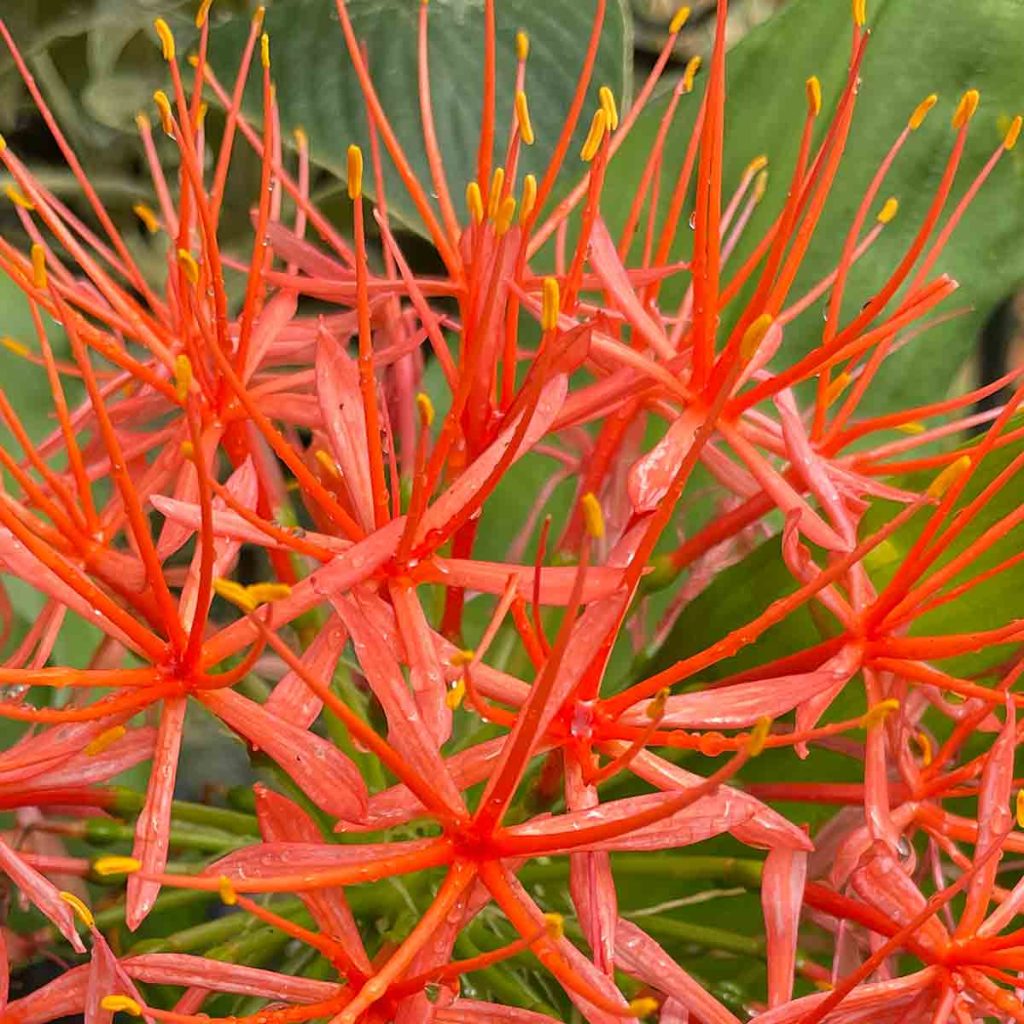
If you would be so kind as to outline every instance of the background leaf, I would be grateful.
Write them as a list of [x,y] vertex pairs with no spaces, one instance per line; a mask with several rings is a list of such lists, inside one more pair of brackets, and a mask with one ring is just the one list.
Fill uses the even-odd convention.
[[[916,105],[931,92],[940,93],[940,104],[902,152],[879,196],[898,196],[901,212],[852,275],[843,314],[847,320],[888,278],[920,223],[940,177],[952,139],[949,118],[963,90],[976,87],[983,94],[952,201],[961,196],[971,177],[999,143],[1001,121],[1024,107],[1018,56],[1024,44],[1024,5],[1018,0],[984,0],[955,6],[955,31],[930,0],[871,0],[868,25],[872,28],[853,127],[840,173],[793,295],[799,295],[835,267],[845,232],[869,180]],[[737,266],[783,204],[806,106],[804,81],[814,73],[821,78],[827,111],[842,89],[850,50],[850,4],[836,0],[793,0],[774,18],[745,37],[730,53],[725,145],[727,194],[749,161],[763,152],[771,161],[769,192],[731,265]],[[962,289],[942,309],[972,307],[969,313],[932,331],[890,358],[862,404],[866,411],[882,411],[932,399],[949,392],[987,315],[1024,277],[1024,249],[1018,244],[1024,224],[1024,155],[1017,150],[1006,158],[976,199],[935,269],[958,279]],[[603,206],[610,220],[625,216],[667,100],[663,99],[646,112],[611,170]],[[813,308],[791,326],[776,364],[781,366],[821,342],[822,312]],[[668,142],[662,203],[688,138],[697,102],[685,102]]]
[[[343,179],[347,145],[358,142],[369,153],[365,109],[332,2],[325,0],[291,0],[269,6],[265,24],[272,40],[272,71],[277,84],[282,120],[288,130],[301,125],[309,135],[312,159]],[[527,31],[531,43],[526,85],[537,143],[525,151],[519,173],[542,170],[558,135],[581,69],[595,9],[594,0],[504,0],[497,4],[497,134],[495,160],[501,164],[512,115],[515,72],[514,41],[517,30]],[[439,142],[454,203],[461,212],[465,186],[474,176],[482,104],[483,0],[437,0],[429,6],[431,91]],[[416,39],[420,3],[416,0],[350,0],[348,7],[358,37],[365,42],[371,70],[382,104],[421,181],[429,188],[430,178],[423,146],[417,87]],[[619,97],[628,97],[631,82],[632,30],[624,0],[609,0],[589,102],[581,121],[584,134],[601,84],[609,84]],[[387,199],[392,212],[414,230],[422,230],[413,207],[388,162]],[[224,31],[213,34],[214,64],[223,71],[234,66],[242,37],[239,31]],[[253,93],[253,109],[259,110],[258,94]]]

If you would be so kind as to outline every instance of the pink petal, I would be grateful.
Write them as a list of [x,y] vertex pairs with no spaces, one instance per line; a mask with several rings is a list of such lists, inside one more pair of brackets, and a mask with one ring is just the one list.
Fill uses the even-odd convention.
[[331,453],[337,461],[350,497],[364,529],[371,530],[374,524],[373,499],[367,450],[366,426],[357,366],[336,341],[324,331],[318,337],[316,357],[316,387],[323,424],[331,444]]
[[268,352],[294,317],[297,309],[298,299],[296,292],[282,290],[273,296],[260,313],[252,332],[250,339],[247,364],[245,368],[244,379],[248,381],[257,368],[261,366]]
[[[852,873],[850,881],[853,888],[866,903],[880,911],[901,926],[907,924],[925,909],[927,901],[913,880],[909,878],[884,842],[876,842],[857,869]],[[938,951],[946,949],[949,941],[949,934],[936,915],[931,915],[915,932],[915,940]]]
[[[294,842],[314,844],[323,843],[323,835],[311,818],[297,804],[257,783],[254,787],[257,814],[261,831],[267,843]],[[373,971],[364,948],[359,931],[341,888],[302,893],[300,896],[320,930],[341,942],[358,968],[368,975]]]
[[[143,871],[150,873],[162,873],[166,864],[168,850],[172,801],[187,703],[186,697],[164,699],[145,803],[137,821],[132,856],[140,862]],[[128,877],[125,919],[129,928],[135,930],[151,910],[160,889],[160,884],[134,874]]]
[[778,847],[769,851],[764,865],[761,894],[766,927],[768,979],[768,999],[770,1007],[779,1006],[792,998],[797,947],[799,922],[807,870],[807,852]]
[[782,476],[739,431],[729,426],[723,421],[720,425],[720,430],[736,453],[783,513],[787,515],[798,511],[800,515],[799,524],[801,532],[811,541],[831,551],[846,551],[849,545],[829,526],[822,519]]
[[[613,967],[616,924],[618,916],[617,894],[609,856],[606,852],[587,852],[570,854],[570,893],[586,940],[592,951],[596,966],[610,977]],[[596,787],[586,785],[583,781],[578,761],[572,760],[566,766],[566,801],[570,812],[586,812],[598,807],[600,803]]]
[[394,582],[388,588],[405,651],[405,659],[410,671],[410,680],[415,702],[435,747],[443,745],[451,735],[452,713],[446,702],[447,690],[445,675],[433,639],[433,634],[414,589]]
[[28,995],[9,1003],[4,1018],[6,1024],[47,1024],[51,1021],[81,1013],[87,988],[89,965],[82,965],[71,968],[52,981]]
[[205,987],[221,992],[301,1003],[312,1003],[329,1000],[337,996],[341,987],[337,984],[281,974],[272,971],[184,954],[152,953],[131,957],[123,961],[123,967],[131,978],[144,983]]
[[1004,727],[991,747],[982,775],[978,803],[978,836],[975,848],[974,861],[980,866],[969,883],[965,906],[956,934],[961,939],[973,935],[986,915],[999,868],[1002,852],[995,852],[1004,842],[1013,825],[1010,809],[1010,798],[1013,785],[1016,744],[1016,706],[1008,697],[1006,701],[1006,718]]
[[[852,657],[853,649],[844,648],[844,652],[825,663],[821,668],[807,673],[763,679],[705,691],[671,696],[666,702],[662,726],[689,729],[714,728],[743,728],[753,725],[762,717],[776,718],[825,691],[830,692],[846,683],[858,669],[860,657]],[[649,721],[645,713],[647,702],[624,715],[624,721],[632,725],[642,725]]]
[[[275,686],[264,706],[272,714],[303,729],[309,729],[322,710],[322,702],[294,671],[289,671]],[[302,656],[302,665],[313,677],[324,680],[332,678],[348,638],[347,633],[336,615],[331,615]]]
[[537,1012],[514,1007],[468,999],[458,999],[449,1006],[437,1009],[433,1018],[436,1024],[559,1024],[555,1019]]
[[[924,993],[934,988],[937,992],[945,976],[941,967],[929,967],[913,974],[889,981],[858,985],[831,1011],[823,1019],[823,1024],[887,1024],[907,1020],[906,1014]],[[817,1007],[829,997],[829,993],[821,992],[794,1000],[757,1016],[757,1024],[795,1024],[806,1019]],[[932,1019],[930,1013],[923,1019]]]
[[367,809],[367,792],[361,775],[350,759],[327,740],[277,717],[260,705],[229,689],[197,691],[195,696],[219,718],[253,745],[278,763],[301,790],[319,807],[330,814],[353,820],[363,820]]
[[653,511],[665,497],[683,462],[686,455],[692,447],[699,429],[703,423],[704,417],[691,409],[687,409],[669,425],[668,429],[652,450],[636,461],[630,469],[628,479],[628,493],[635,512],[642,513]]
[[615,956],[617,966],[679,1002],[704,1024],[739,1024],[739,1020],[711,995],[681,967],[652,939],[633,923],[620,919],[616,934]]
[[[511,575],[518,575],[517,594],[527,600],[532,600],[535,569],[531,566],[438,557],[423,565],[421,571],[425,580],[492,594],[503,594]],[[540,603],[546,606],[564,606],[570,600],[577,573],[574,566],[545,567],[541,568]],[[588,603],[610,596],[621,586],[622,570],[614,567],[594,566],[588,570],[581,601]]]
[[337,868],[345,868],[384,863],[397,856],[412,853],[438,845],[436,839],[428,838],[390,843],[370,843],[358,845],[335,845],[322,842],[279,842],[255,844],[233,852],[208,867],[204,873],[249,880],[258,880],[285,874],[325,872]]
[[621,312],[635,332],[663,359],[671,359],[677,354],[660,325],[644,308],[620,258],[614,243],[601,217],[597,216],[594,221],[589,241],[589,261],[614,306]]
[[76,930],[74,913],[69,905],[62,900],[56,886],[26,862],[0,838],[0,867],[13,883],[17,890],[51,921],[77,952],[84,952],[85,948]]
[[368,612],[372,611],[372,603],[339,596],[333,599],[334,607],[349,631],[359,663],[375,695],[381,704],[388,722],[388,739],[412,767],[424,777],[432,780],[440,795],[454,809],[462,806],[462,798],[451,780],[446,767],[428,733],[418,708],[410,692],[392,648],[383,635],[368,619]]
[[[779,814],[749,794],[723,785],[719,792],[729,792],[730,800],[749,807],[750,813],[741,824],[729,828],[730,833],[742,842],[752,845],[770,848],[783,845],[802,850],[810,850],[814,848],[805,833]],[[661,789],[670,790],[689,787],[701,783],[701,777],[685,770],[648,751],[641,751],[630,761],[630,770],[639,777]],[[629,745],[607,745],[613,755],[624,751]]]

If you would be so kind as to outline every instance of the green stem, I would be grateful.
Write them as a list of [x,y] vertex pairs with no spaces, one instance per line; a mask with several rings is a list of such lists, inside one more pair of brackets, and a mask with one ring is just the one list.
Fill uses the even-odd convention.
[[[260,833],[258,823],[254,816],[223,808],[177,800],[172,803],[172,817],[185,822],[212,827],[236,835],[259,837]],[[124,787],[114,787],[114,800],[111,810],[123,816],[135,816],[142,810],[145,795]]]
[[[176,849],[215,853],[226,853],[247,844],[247,839],[221,831],[183,825],[171,826],[169,833],[170,846]],[[132,841],[135,833],[135,826],[108,819],[97,818],[86,821],[83,831],[83,838],[89,843],[100,846],[119,841]]]

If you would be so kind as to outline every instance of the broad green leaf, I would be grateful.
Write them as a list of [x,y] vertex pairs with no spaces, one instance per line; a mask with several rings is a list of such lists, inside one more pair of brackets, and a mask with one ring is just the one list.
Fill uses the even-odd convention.
[[[369,159],[366,111],[332,0],[287,0],[270,5],[266,18],[283,127],[303,127],[309,136],[312,158],[343,179],[348,144],[359,143]],[[512,113],[516,64],[514,35],[522,29],[531,39],[526,85],[536,141],[522,156],[519,173],[543,171],[574,93],[595,11],[595,0],[498,0],[497,7],[497,121],[495,161],[502,164]],[[456,209],[464,213],[463,192],[475,173],[482,104],[483,0],[437,0],[429,5],[429,52],[432,104],[440,151]],[[423,141],[417,83],[417,26],[421,6],[418,0],[349,0],[348,8],[358,37],[365,43],[371,72],[384,109],[425,190],[432,191]],[[628,97],[631,78],[632,30],[624,0],[609,0],[589,101],[581,118],[580,137],[586,132],[599,85],[608,84],[619,97]],[[418,215],[387,160],[386,194],[390,210],[414,230],[422,230]],[[234,67],[242,34],[233,30],[213,34],[214,62],[222,74]],[[373,192],[372,176],[368,166],[364,187]],[[568,166],[576,166],[576,151],[570,151]],[[253,109],[259,110],[258,94],[252,93]]]
[[[953,137],[949,119],[963,90],[977,87],[982,96],[952,200],[954,204],[978,169],[998,145],[1005,120],[1024,105],[1018,58],[1024,42],[1024,20],[1018,0],[979,0],[970,4],[944,5],[940,14],[932,0],[873,0],[869,5],[870,38],[851,136],[841,170],[793,295],[798,296],[835,267],[844,237],[866,185],[917,104],[933,91],[941,95],[938,106],[905,148],[888,177],[876,205],[891,194],[899,198],[900,213],[852,274],[843,313],[846,320],[887,280],[919,226],[942,173]],[[763,153],[771,160],[769,191],[731,265],[736,267],[783,204],[806,108],[804,79],[815,73],[822,81],[826,113],[837,98],[845,80],[851,33],[849,4],[838,0],[792,0],[773,20],[751,32],[730,54],[725,143],[727,196],[750,160]],[[890,358],[862,405],[873,412],[902,407],[948,393],[987,315],[1024,277],[1024,154],[1008,153],[969,210],[935,269],[952,275],[962,286],[942,310],[970,308],[964,315],[927,333]],[[622,218],[632,198],[667,100],[663,98],[646,111],[610,171],[604,206],[608,219]],[[823,309],[820,304],[791,326],[775,365],[782,367],[820,342]],[[678,168],[700,98],[698,94],[682,103],[678,123],[668,138],[662,201],[668,203],[668,183]]]

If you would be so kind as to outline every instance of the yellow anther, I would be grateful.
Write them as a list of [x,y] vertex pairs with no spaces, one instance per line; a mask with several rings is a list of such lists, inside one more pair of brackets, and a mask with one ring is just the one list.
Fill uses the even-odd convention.
[[1024,829],[1024,789],[1018,791],[1016,798],[1015,809],[1015,817],[1018,828]]
[[1016,145],[1020,136],[1022,127],[1024,120],[1021,115],[1017,115],[1013,119],[1005,133],[1003,145],[1006,150],[1012,150]]
[[972,462],[970,455],[963,455],[943,469],[933,480],[926,490],[929,497],[942,498],[949,490],[971,468]]
[[160,115],[162,129],[167,134],[172,136],[174,132],[171,105],[166,93],[161,90],[156,90],[153,95],[153,99]]
[[126,734],[126,728],[122,725],[116,725],[102,732],[98,735],[88,744],[84,747],[84,753],[88,756],[96,756],[102,753],[115,743]]
[[159,221],[153,210],[145,204],[141,203],[135,203],[132,208],[134,213],[143,224],[150,234],[154,234],[158,232],[160,227]]
[[481,191],[479,185],[476,181],[470,181],[466,188],[466,204],[472,220],[474,224],[479,224],[483,221],[484,213],[483,204]]
[[463,667],[473,662],[476,656],[475,650],[467,648],[455,651],[449,658],[449,664],[455,667]]
[[670,692],[669,687],[663,687],[655,696],[645,710],[646,716],[653,721],[658,721],[663,717],[666,705]]
[[177,251],[177,260],[184,273],[187,280],[194,286],[198,285],[200,275],[198,263],[188,250],[180,248]]
[[639,1018],[649,1017],[659,1009],[660,1004],[656,999],[649,997],[642,997],[631,1000],[629,1004],[629,1015]]
[[425,427],[429,427],[433,424],[435,416],[435,411],[433,403],[429,395],[424,392],[418,392],[415,398],[415,402],[420,418],[421,424]]
[[5,193],[10,201],[16,205],[27,210],[31,211],[35,209],[35,204],[22,193],[14,185],[8,185],[5,189]]
[[669,33],[674,35],[681,31],[689,18],[691,12],[691,8],[687,6],[682,6],[676,12],[670,22],[669,27]]
[[21,357],[26,357],[30,355],[30,351],[28,347],[12,338],[6,336],[0,339],[0,344],[14,354]]
[[515,214],[517,204],[516,199],[512,196],[506,196],[500,203],[495,219],[495,234],[500,237],[505,234],[509,229]]
[[555,912],[548,912],[543,915],[545,924],[545,930],[549,938],[555,941],[561,940],[564,936],[564,916]]
[[270,65],[270,41],[267,33],[262,33],[260,43],[261,63],[264,69],[269,69]]
[[195,457],[195,449],[193,444],[189,439],[181,442],[179,449],[180,453],[185,460],[192,461]]
[[466,690],[466,685],[463,678],[459,678],[455,683],[448,688],[445,697],[446,706],[453,711],[460,707],[465,696]]
[[751,758],[759,755],[763,750],[770,733],[772,723],[772,719],[766,716],[760,717],[751,731],[747,746],[747,752]]
[[605,135],[607,128],[607,113],[602,109],[598,109],[592,119],[588,134],[580,152],[581,159],[585,162],[591,162],[597,154]]
[[184,402],[187,398],[193,379],[193,370],[191,362],[188,356],[182,353],[175,358],[174,365],[175,393],[179,401]]
[[501,200],[505,181],[505,171],[503,167],[498,166],[493,173],[488,194],[487,217],[492,220],[496,217],[499,204]]
[[876,218],[879,224],[887,224],[891,222],[897,214],[899,209],[899,201],[894,197],[890,197],[884,203]]
[[110,1012],[124,1012],[134,1016],[142,1016],[142,1009],[139,1003],[129,996],[112,994],[103,997],[100,1001],[101,1008]]
[[920,102],[908,120],[908,127],[911,131],[915,131],[920,128],[929,113],[938,101],[938,95],[933,93]]
[[529,219],[532,214],[536,204],[537,192],[537,184],[536,177],[532,174],[528,174],[524,176],[519,218],[520,224],[525,224]]
[[202,28],[207,21],[209,13],[213,0],[201,0],[200,4],[195,17],[195,27]]
[[932,743],[926,733],[922,731],[918,731],[915,736],[915,740],[920,748],[922,757],[921,758],[923,766],[927,767],[932,763],[933,757]]
[[755,319],[745,331],[740,342],[740,357],[746,363],[751,359],[774,323],[773,317],[765,312]]
[[333,458],[329,453],[322,449],[318,449],[313,455],[316,460],[330,475],[336,478],[340,478],[340,473],[337,465]]
[[257,604],[261,604],[285,599],[291,595],[292,589],[289,585],[277,582],[262,582],[253,584],[245,588],[250,599]]
[[235,581],[224,578],[216,578],[212,584],[214,592],[223,599],[247,612],[255,611],[256,603],[250,595],[245,587]]
[[852,0],[852,7],[853,19],[857,27],[863,27],[866,22],[866,0]]
[[915,436],[919,435],[925,432],[926,428],[924,424],[919,421],[908,421],[898,425],[894,428],[900,432],[908,435]]
[[745,176],[752,176],[764,170],[768,165],[769,161],[767,155],[761,154],[754,158],[748,165],[745,171]]
[[265,16],[265,5],[260,5],[253,14],[252,23],[258,27],[262,26]]
[[359,200],[362,196],[363,162],[363,155],[360,146],[352,144],[348,147],[347,156],[348,188],[348,195],[351,200]]
[[604,538],[605,530],[603,511],[597,497],[591,492],[586,492],[581,499],[581,508],[585,529],[590,538],[599,539]]
[[759,203],[763,198],[766,192],[769,178],[768,170],[762,170],[758,175],[754,185],[753,196],[755,203]]
[[107,877],[132,874],[140,870],[142,865],[136,858],[125,856],[105,856],[96,859],[92,865],[93,872],[102,877]]
[[542,289],[542,305],[541,326],[544,331],[549,331],[557,328],[560,306],[560,290],[558,280],[553,277],[547,277],[543,280]]
[[831,381],[826,389],[824,397],[824,401],[826,408],[831,407],[835,402],[844,392],[851,382],[852,378],[849,373],[843,372],[837,376]]
[[606,86],[601,86],[599,90],[599,100],[602,108],[605,112],[607,120],[607,126],[609,131],[614,131],[619,126],[619,117],[617,105],[614,94],[610,87]]
[[227,906],[232,906],[237,904],[238,897],[231,880],[227,876],[221,875],[218,880],[218,891],[222,903]]
[[522,90],[518,90],[515,95],[514,106],[515,115],[520,135],[524,144],[533,146],[535,139],[533,128],[530,116],[526,93]]
[[149,131],[151,127],[151,122],[149,117],[143,112],[138,112],[135,117],[135,122],[140,133],[145,133]]
[[515,38],[515,49],[517,60],[522,62],[527,60],[530,48],[529,36],[523,31],[517,31]]
[[820,81],[817,76],[813,75],[807,79],[805,84],[809,111],[811,115],[816,117],[821,112],[822,102],[822,94]]
[[168,61],[173,61],[175,58],[175,44],[173,35],[169,26],[163,18],[157,18],[154,22],[154,27],[159,38],[162,48],[163,58]]
[[877,703],[871,707],[861,719],[861,723],[865,729],[870,730],[883,723],[888,715],[899,710],[900,702],[894,698],[888,698]]
[[33,271],[33,282],[36,288],[43,289],[47,287],[46,251],[41,244],[36,243],[32,245],[30,252]]
[[293,129],[292,135],[297,147],[301,150],[308,149],[308,134],[302,126],[298,126]]
[[88,906],[76,895],[68,891],[60,891],[59,894],[60,899],[70,906],[78,918],[86,927],[91,929],[94,925],[94,917]]
[[5,137],[0,133],[0,153],[4,152],[7,147],[7,143]]
[[974,117],[980,101],[980,93],[975,89],[965,91],[959,102],[952,118],[952,127],[959,129],[966,125]]
[[694,86],[695,78],[702,64],[702,58],[698,55],[691,58],[686,65],[682,78],[682,92],[685,94],[692,93]]

